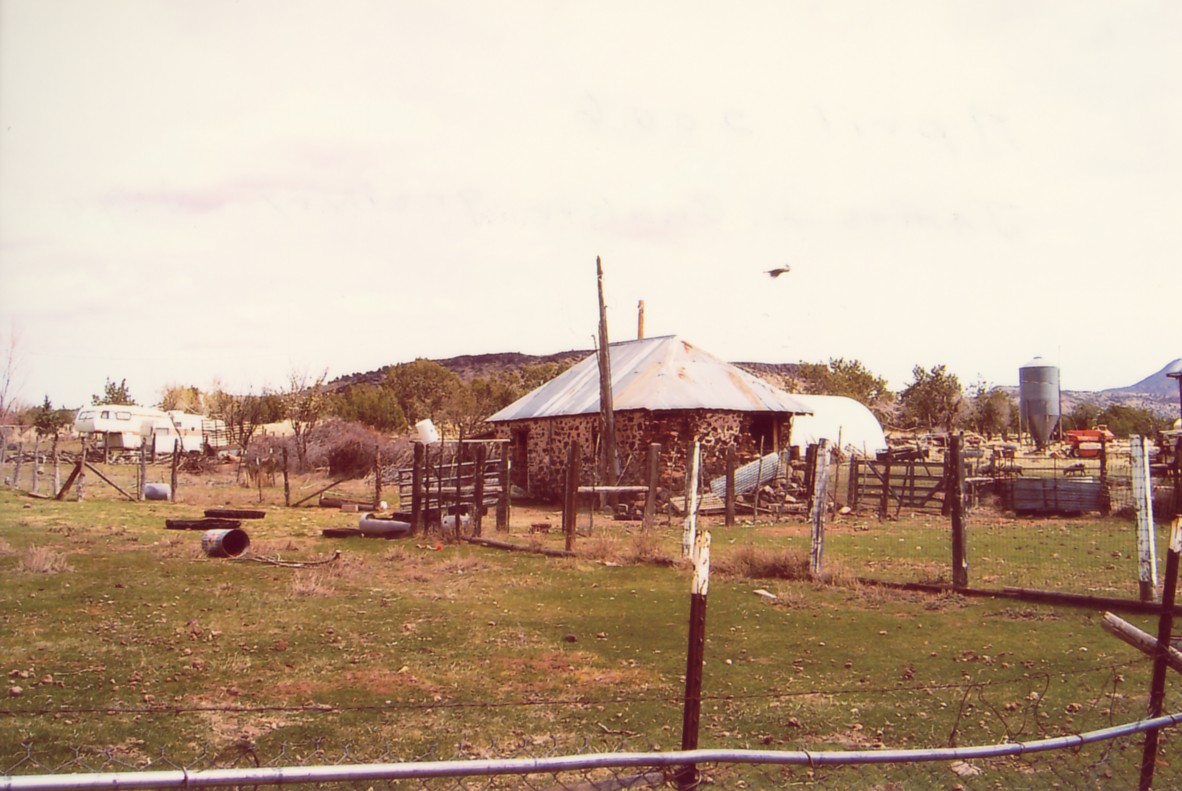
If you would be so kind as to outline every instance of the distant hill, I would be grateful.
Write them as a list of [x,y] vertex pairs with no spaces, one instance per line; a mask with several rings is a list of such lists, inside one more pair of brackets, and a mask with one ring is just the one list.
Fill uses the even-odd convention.
[[465,355],[434,361],[456,373],[465,381],[498,373],[509,372],[536,365],[555,363],[561,365],[568,365],[576,363],[594,354],[594,350],[571,350],[547,355],[531,355],[515,352],[474,355]]
[[[531,366],[550,363],[571,364],[578,362],[593,354],[594,350],[570,350],[546,355],[532,355],[516,352],[493,353],[473,355],[464,355],[432,361],[459,375],[466,382],[481,377],[518,370]],[[336,378],[326,386],[330,390],[339,390],[358,384],[380,384],[393,364],[369,372],[349,374]]]
[[1170,378],[1167,374],[1182,372],[1182,358],[1174,360],[1157,372],[1129,386],[1105,390],[1104,393],[1123,393],[1171,397],[1176,399],[1179,392],[1178,380]]

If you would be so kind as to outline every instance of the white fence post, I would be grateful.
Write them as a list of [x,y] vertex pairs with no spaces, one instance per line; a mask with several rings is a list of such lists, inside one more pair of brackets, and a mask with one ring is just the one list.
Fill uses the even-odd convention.
[[699,495],[698,477],[699,479],[700,442],[696,438],[691,445],[687,476],[685,508],[686,506],[686,516],[683,531],[683,558],[690,558],[693,552],[697,533],[697,515]]
[[1153,523],[1152,494],[1152,481],[1150,476],[1148,440],[1144,436],[1130,436],[1133,502],[1137,521],[1137,535],[1139,570],[1139,592],[1141,601],[1153,601],[1158,583],[1156,561],[1155,533]]

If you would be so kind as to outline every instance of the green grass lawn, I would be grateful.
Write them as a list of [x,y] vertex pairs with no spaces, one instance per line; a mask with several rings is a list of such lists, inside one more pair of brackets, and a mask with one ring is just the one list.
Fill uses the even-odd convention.
[[[245,523],[253,546],[245,559],[213,559],[201,553],[199,532],[165,530],[165,518],[199,515],[193,505],[96,499],[78,503],[39,500],[0,491],[0,653],[7,695],[0,719],[0,773],[45,772],[59,766],[105,768],[220,764],[244,745],[265,761],[327,762],[567,753],[615,747],[638,750],[679,748],[691,571],[685,563],[632,563],[632,555],[678,557],[682,530],[675,520],[642,539],[638,528],[603,522],[576,543],[577,558],[552,558],[421,538],[393,541],[321,538],[321,528],[356,525],[357,514],[266,505],[266,519]],[[857,583],[854,577],[947,579],[947,530],[936,516],[905,517],[895,522],[834,525],[825,540],[832,581],[751,578],[727,570],[743,552],[807,553],[807,525],[711,526],[715,570],[710,585],[700,747],[830,750],[974,745],[1079,732],[1138,719],[1145,711],[1150,671],[1147,658],[1101,631],[1096,611],[1033,605],[1010,600],[899,592]],[[996,569],[996,584],[1023,584],[1024,543],[1043,533],[1059,560],[1081,569],[1110,523],[1079,524],[1087,539],[1059,547],[1059,529],[1002,523],[970,529],[998,533],[971,561],[974,569]],[[1040,764],[1000,762],[990,768],[994,780],[1014,788]],[[509,540],[561,546],[562,536],[527,536],[526,527],[540,512],[518,511]],[[1140,740],[1137,748],[1104,770],[1135,779]],[[1129,573],[1103,557],[1089,572],[1098,580]],[[1173,678],[1166,705],[1182,705]],[[1152,633],[1152,618],[1128,618]]]

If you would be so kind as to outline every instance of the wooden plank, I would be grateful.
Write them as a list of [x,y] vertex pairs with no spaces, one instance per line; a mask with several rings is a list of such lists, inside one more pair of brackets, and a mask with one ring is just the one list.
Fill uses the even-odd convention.
[[128,499],[132,501],[136,501],[136,498],[129,494],[108,478],[100,471],[92,465],[86,462],[85,466],[97,475],[102,480]]
[[[1152,657],[1157,653],[1157,639],[1152,635],[1132,625],[1110,612],[1105,612],[1101,624],[1103,629],[1140,651]],[[1182,652],[1172,646],[1166,646],[1166,664],[1173,670],[1182,673]]]
[[[711,493],[699,494],[697,513],[707,515],[725,513],[726,507],[724,499]],[[679,515],[686,515],[686,497],[671,497],[670,502],[675,512]],[[738,507],[742,508],[747,512],[751,511],[751,507],[738,504]]]
[[304,498],[296,502],[292,507],[297,507],[311,499],[333,488],[351,479],[349,477],[337,480],[310,494]]
[[520,551],[554,557],[574,557],[575,553],[564,550],[542,548],[538,548],[478,537],[469,537],[464,539],[469,543],[487,547],[512,551]]

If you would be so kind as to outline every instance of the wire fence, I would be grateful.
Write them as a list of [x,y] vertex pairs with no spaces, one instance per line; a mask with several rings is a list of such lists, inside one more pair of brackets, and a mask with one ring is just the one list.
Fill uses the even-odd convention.
[[[828,788],[1133,788],[1139,783],[1146,732],[1159,727],[1153,788],[1182,788],[1181,713],[1144,725],[1152,661],[1147,659],[1115,664],[1033,661],[1006,667],[1006,659],[967,652],[957,658],[966,668],[961,684],[912,684],[905,671],[889,684],[873,678],[830,688],[809,687],[741,696],[707,695],[702,698],[702,751],[678,752],[679,699],[668,697],[668,724],[633,730],[618,717],[636,698],[521,701],[509,711],[477,701],[449,704],[527,719],[543,708],[554,724],[553,736],[524,735],[500,741],[484,740],[479,732],[425,742],[362,734],[344,743],[316,736],[316,722],[376,709],[390,722],[414,722],[422,708],[402,705],[184,708],[3,710],[0,728],[6,735],[0,789],[201,786],[303,782],[361,788],[486,789],[512,788],[581,789],[686,786],[686,763],[696,764],[699,784],[731,788],[783,787],[796,784]],[[184,743],[153,742],[164,719],[185,718],[206,726],[212,713],[234,719],[238,732],[215,735],[198,727]],[[592,710],[599,722],[590,729],[564,728],[564,711]],[[298,714],[306,722],[299,739],[289,730],[248,727]],[[108,733],[115,719],[126,735],[112,743],[97,743],[85,737],[99,726]],[[1182,711],[1182,695],[1175,675],[1167,686],[1164,712]],[[430,704],[446,710],[449,701]]]

